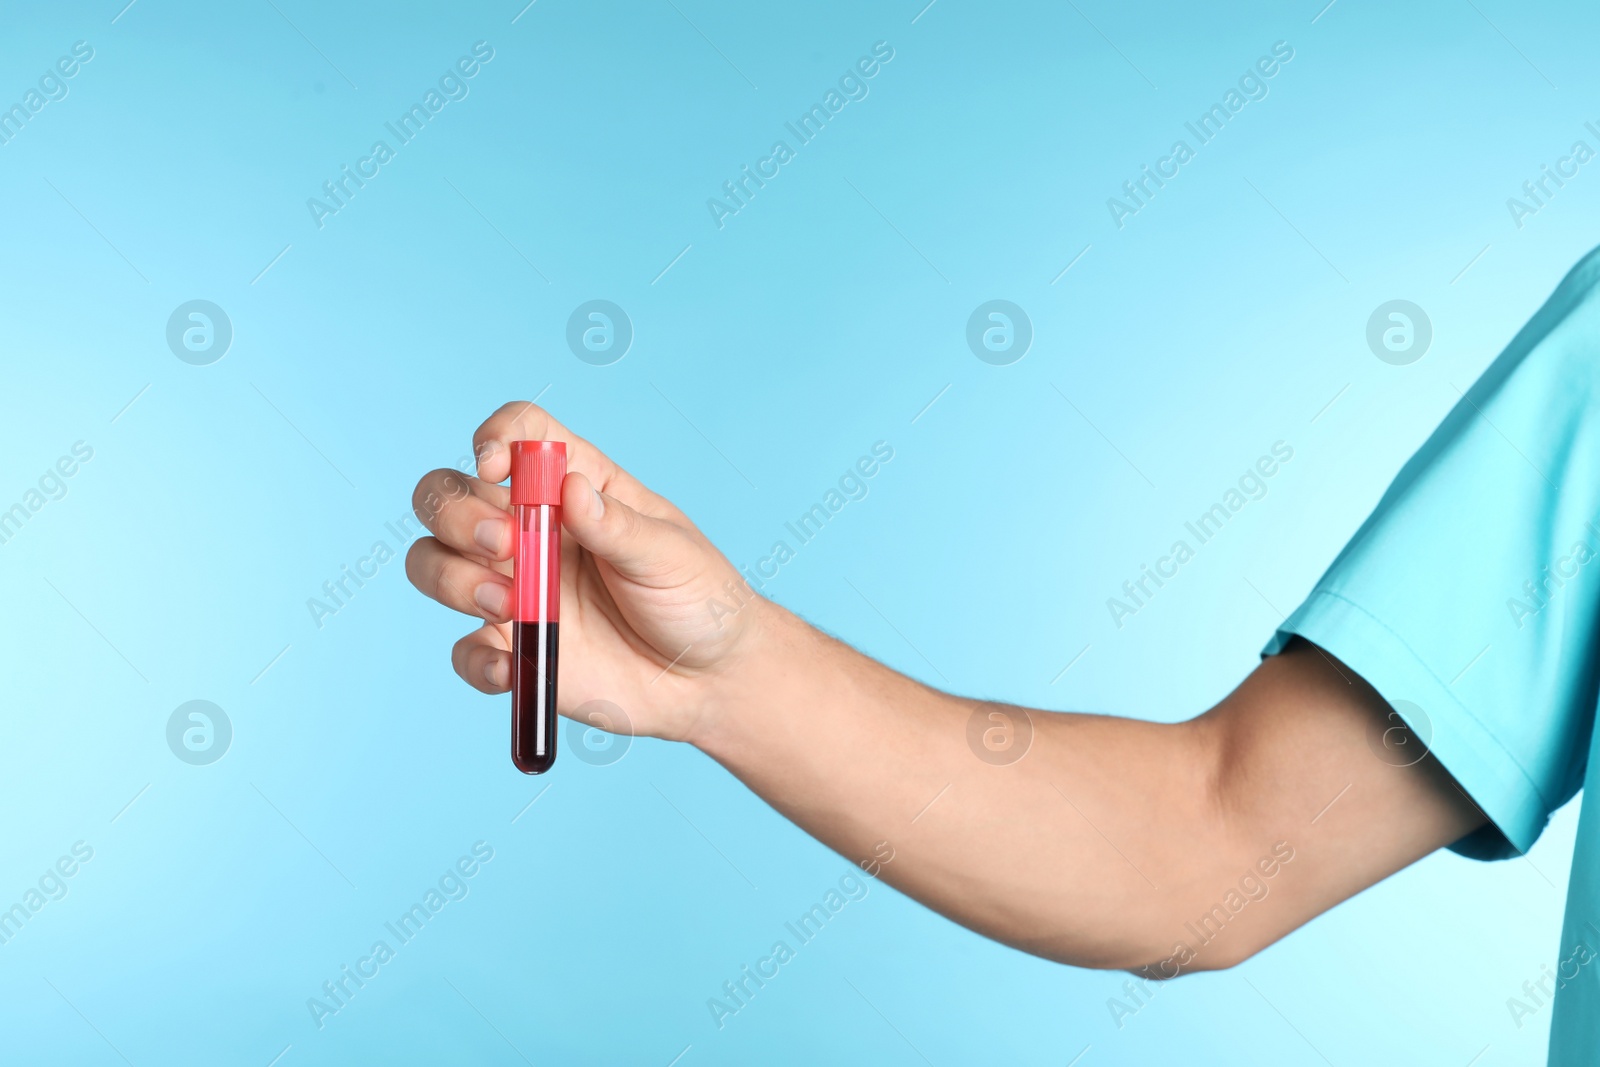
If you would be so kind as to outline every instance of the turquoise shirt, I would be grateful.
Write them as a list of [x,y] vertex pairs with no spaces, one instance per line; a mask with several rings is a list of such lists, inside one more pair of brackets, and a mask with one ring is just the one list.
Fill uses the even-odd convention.
[[[1373,512],[1302,604],[1267,644],[1263,655],[1278,653],[1295,633],[1338,656],[1380,692],[1489,818],[1491,824],[1451,847],[1477,859],[1503,858],[1528,850],[1553,812],[1576,793],[1597,763],[1591,751],[1600,685],[1600,342],[1599,248],[1580,262],[1405,466]],[[1583,800],[1556,974],[1549,1063],[1562,1066],[1600,1063],[1600,782],[1591,782]]]

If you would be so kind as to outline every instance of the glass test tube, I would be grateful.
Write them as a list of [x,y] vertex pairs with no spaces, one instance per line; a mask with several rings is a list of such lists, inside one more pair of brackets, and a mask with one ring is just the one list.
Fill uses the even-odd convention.
[[558,441],[512,441],[511,499],[515,531],[513,563],[512,673],[512,755],[515,766],[526,774],[541,774],[553,765],[556,755],[558,724],[557,703],[561,520],[560,491],[565,472],[565,444]]

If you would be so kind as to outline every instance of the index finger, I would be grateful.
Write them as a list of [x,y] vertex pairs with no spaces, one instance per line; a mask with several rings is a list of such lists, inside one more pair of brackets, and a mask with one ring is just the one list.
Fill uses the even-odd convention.
[[546,440],[563,442],[567,447],[567,471],[582,473],[601,491],[644,513],[657,517],[676,517],[679,513],[675,507],[649,490],[588,441],[572,432],[542,408],[529,401],[505,403],[474,432],[473,443],[479,477],[486,482],[499,483],[510,476],[510,443],[519,440]]

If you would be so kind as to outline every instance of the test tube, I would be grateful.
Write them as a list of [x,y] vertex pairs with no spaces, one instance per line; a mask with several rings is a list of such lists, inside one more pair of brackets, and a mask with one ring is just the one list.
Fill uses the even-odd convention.
[[512,673],[512,754],[514,765],[525,774],[542,774],[552,766],[556,756],[557,726],[558,631],[560,596],[561,487],[566,471],[566,449],[561,441],[515,441],[511,443],[510,497],[515,529],[513,564]]

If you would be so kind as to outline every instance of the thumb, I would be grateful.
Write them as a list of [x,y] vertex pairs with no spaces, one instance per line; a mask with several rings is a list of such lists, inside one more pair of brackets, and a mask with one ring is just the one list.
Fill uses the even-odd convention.
[[584,474],[575,472],[568,474],[562,487],[563,525],[581,546],[609,564],[625,577],[647,584],[682,573],[694,553],[694,543],[682,530],[665,521],[644,515],[614,497],[598,492]]

